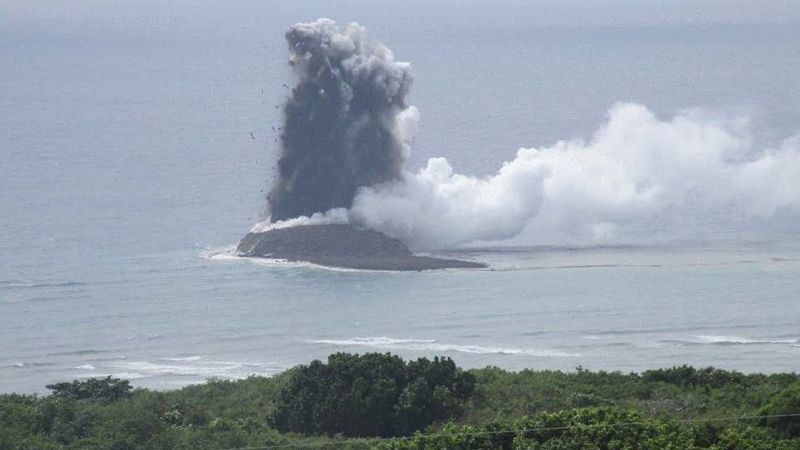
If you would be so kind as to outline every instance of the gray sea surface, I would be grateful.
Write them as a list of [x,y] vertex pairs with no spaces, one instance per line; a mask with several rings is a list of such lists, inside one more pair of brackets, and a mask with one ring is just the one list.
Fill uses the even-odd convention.
[[749,116],[759,145],[769,146],[800,132],[800,28],[796,22],[772,24],[613,23],[548,26],[521,3],[466,11],[446,2],[417,11],[399,8],[387,15],[384,2],[312,2],[280,9],[274,3],[236,2],[199,11],[90,11],[0,17],[0,267],[0,392],[43,392],[45,383],[107,374],[129,379],[137,386],[172,388],[214,377],[238,378],[253,374],[269,375],[335,352],[391,351],[407,357],[445,355],[468,367],[640,370],[683,364],[763,372],[800,371],[800,243],[791,217],[751,232],[739,230],[734,219],[718,233],[695,233],[694,228],[643,232],[611,242],[523,242],[479,244],[442,254],[487,262],[492,269],[405,273],[360,272],[231,257],[229,251],[257,220],[276,158],[280,106],[291,83],[282,34],[291,23],[327,15],[342,22],[358,20],[415,68],[411,102],[421,110],[422,124],[408,168],[415,169],[432,156],[446,156],[460,173],[490,175],[520,147],[550,145],[559,139],[589,138],[615,102],[634,100],[665,116],[690,107]]

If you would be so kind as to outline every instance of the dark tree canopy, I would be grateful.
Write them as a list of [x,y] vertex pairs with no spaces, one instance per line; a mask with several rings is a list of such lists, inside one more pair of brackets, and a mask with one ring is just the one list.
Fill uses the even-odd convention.
[[762,415],[771,416],[762,421],[763,424],[780,431],[783,435],[793,437],[800,437],[800,416],[796,416],[800,413],[800,383],[796,383],[773,396],[771,400],[758,412]]
[[339,353],[329,356],[327,364],[316,360],[308,365],[300,366],[284,390],[280,394],[272,421],[277,430],[314,434],[342,434],[348,436],[387,436],[404,435],[423,428],[432,423],[457,416],[462,410],[463,403],[474,390],[475,378],[458,368],[450,358],[420,359],[406,363],[398,356],[374,353],[359,355]]
[[744,374],[734,371],[729,371],[718,369],[712,367],[697,369],[690,366],[684,365],[670,368],[649,370],[642,373],[643,379],[649,382],[655,382],[659,381],[680,386],[706,386],[716,388],[722,387],[729,384],[740,384],[745,383],[748,379]]
[[[0,394],[0,450],[82,450],[86,449],[145,450],[216,450],[228,448],[316,448],[347,450],[642,450],[799,450],[800,440],[800,373],[748,374],[712,368],[676,367],[649,371],[639,374],[578,369],[574,372],[526,370],[511,372],[494,367],[461,371],[448,359],[405,361],[387,354],[350,355],[337,353],[326,363],[317,361],[270,377],[251,377],[240,380],[215,380],[170,391],[134,390],[123,380],[104,378],[51,385],[52,396]],[[356,435],[403,434],[403,440],[343,439],[338,433]],[[292,433],[282,433],[269,423],[278,424]]]
[[132,396],[132,388],[128,380],[119,379],[109,376],[104,378],[90,378],[84,381],[76,380],[69,382],[62,382],[54,384],[46,385],[47,389],[51,390],[53,395],[74,400],[92,400],[113,401]]

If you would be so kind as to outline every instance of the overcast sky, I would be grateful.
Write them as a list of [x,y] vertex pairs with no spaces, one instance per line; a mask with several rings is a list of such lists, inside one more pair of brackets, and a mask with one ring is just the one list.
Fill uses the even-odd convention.
[[470,21],[486,26],[571,26],[736,23],[771,23],[800,22],[800,0],[498,0],[305,0],[301,1],[239,0],[224,1],[190,0],[0,0],[0,33],[46,30],[50,27],[84,27],[85,31],[122,29],[145,26],[175,31],[202,26],[231,26],[237,23],[244,27],[255,25],[267,15],[300,20],[324,15],[363,21],[373,15],[388,16],[412,25],[414,20],[425,17],[461,22]]

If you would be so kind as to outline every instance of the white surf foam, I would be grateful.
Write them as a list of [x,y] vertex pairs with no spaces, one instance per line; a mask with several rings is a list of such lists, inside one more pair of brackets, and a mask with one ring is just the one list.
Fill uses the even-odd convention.
[[16,362],[12,362],[6,365],[0,366],[0,368],[12,368],[16,369],[21,368],[42,367],[51,366],[54,364],[50,362],[24,362],[18,361]]
[[162,360],[167,361],[183,362],[198,361],[202,359],[202,357],[200,356],[190,356],[186,357],[167,357],[161,358]]
[[374,337],[360,338],[356,337],[356,338],[340,340],[310,340],[306,342],[325,344],[346,346],[351,345],[379,346],[396,345],[425,344],[431,344],[436,343],[436,340],[426,339],[398,339],[386,337]]
[[229,246],[209,248],[202,250],[199,255],[201,258],[213,260],[218,260],[235,259],[239,257],[235,255],[236,245],[229,245]]
[[[134,372],[130,372],[124,371],[126,372],[120,372],[109,375],[113,376],[113,377],[127,380],[131,380],[145,378],[149,375]],[[78,378],[88,378],[97,376],[93,374],[81,376]]]
[[682,344],[705,345],[787,345],[796,344],[800,342],[797,338],[791,339],[778,339],[750,338],[738,336],[718,335],[696,335],[690,338],[682,338],[661,340],[661,342]]
[[798,339],[754,339],[736,336],[701,335],[696,336],[698,342],[712,344],[794,344],[798,343]]
[[260,266],[275,268],[299,268],[339,272],[351,272],[360,273],[365,272],[369,273],[373,272],[388,273],[404,273],[404,271],[380,270],[361,269],[325,266],[303,261],[291,261],[284,259],[261,257],[248,257],[240,256],[235,254],[235,246],[231,247],[226,247],[224,251],[205,250],[199,254],[201,258],[217,261],[235,261],[244,262]]
[[589,335],[583,335],[582,338],[588,340],[600,340],[607,339],[611,338],[609,336]]
[[179,358],[158,358],[166,363],[160,363],[148,361],[121,361],[112,363],[107,366],[114,371],[113,375],[120,378],[133,379],[151,377],[174,376],[189,376],[201,378],[217,378],[240,379],[253,375],[273,375],[287,368],[274,363],[243,362],[221,361],[205,361],[199,355]]
[[359,346],[393,350],[407,350],[429,352],[454,352],[478,354],[519,355],[545,357],[577,357],[579,354],[550,349],[520,348],[492,346],[467,345],[443,343],[430,339],[400,339],[385,337],[369,337],[363,338],[358,337],[354,338],[337,340],[333,339],[306,340],[310,343],[339,346]]

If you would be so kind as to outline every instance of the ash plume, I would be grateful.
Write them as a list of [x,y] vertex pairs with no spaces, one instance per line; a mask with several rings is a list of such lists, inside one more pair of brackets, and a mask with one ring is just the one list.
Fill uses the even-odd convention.
[[402,130],[398,130],[398,120],[402,121],[404,116],[415,115],[417,111],[405,103],[412,79],[409,63],[395,62],[392,53],[386,46],[368,41],[365,28],[353,23],[340,28],[333,20],[320,19],[314,22],[296,24],[285,33],[290,52],[290,61],[298,81],[283,111],[285,121],[281,137],[282,150],[278,164],[278,178],[268,194],[270,220],[274,222],[321,213],[336,208],[350,208],[358,187],[399,180],[407,149]]
[[402,169],[420,118],[417,110],[405,103],[411,80],[409,64],[396,62],[387,47],[367,41],[365,29],[353,23],[341,29],[328,19],[293,26],[287,34],[292,62],[299,81],[284,111],[286,121],[278,181],[269,194],[272,218],[253,227],[252,232],[305,225],[349,224],[399,239],[413,250],[433,250],[471,243],[515,239],[538,243],[615,239],[643,229],[647,236],[688,235],[724,228],[728,224],[772,227],[782,221],[795,230],[800,216],[800,135],[791,136],[771,148],[757,147],[746,117],[724,117],[703,109],[684,110],[670,117],[660,117],[643,105],[622,102],[611,107],[605,120],[588,140],[559,141],[547,146],[519,149],[515,157],[490,174],[479,176],[458,173],[445,158],[432,158],[416,172]]

